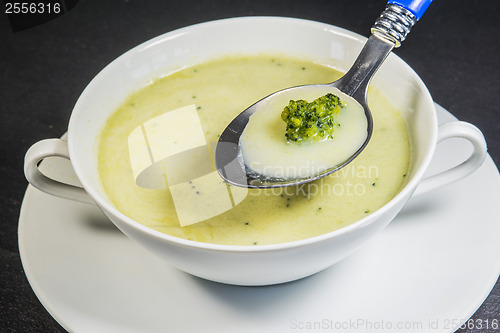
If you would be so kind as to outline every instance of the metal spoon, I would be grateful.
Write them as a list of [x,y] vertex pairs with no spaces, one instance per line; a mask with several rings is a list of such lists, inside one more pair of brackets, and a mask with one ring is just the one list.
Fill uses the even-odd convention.
[[[313,181],[326,176],[344,167],[360,154],[369,142],[373,129],[373,122],[371,112],[367,104],[367,90],[371,79],[393,48],[399,47],[406,37],[413,25],[418,21],[433,0],[389,0],[387,6],[375,23],[371,30],[371,34],[350,70],[341,78],[329,84],[317,85],[307,85],[290,88],[276,92],[255,103],[237,116],[226,128],[221,135],[216,147],[215,158],[216,167],[221,177],[230,184],[247,188],[270,188],[297,185]],[[360,103],[364,110],[367,120],[367,137],[363,145],[344,162],[331,168],[307,178],[287,179],[264,176],[251,171],[246,167],[239,146],[240,137],[248,123],[250,116],[256,112],[263,104],[285,92],[307,88],[329,86],[337,88]]]

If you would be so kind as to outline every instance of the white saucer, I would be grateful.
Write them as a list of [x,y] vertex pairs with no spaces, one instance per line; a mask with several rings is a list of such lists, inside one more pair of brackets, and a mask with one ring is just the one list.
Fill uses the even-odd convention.
[[[267,287],[238,287],[219,284],[193,277],[169,266],[121,234],[96,208],[47,195],[29,186],[23,202],[19,224],[19,243],[22,262],[30,284],[43,305],[64,328],[73,332],[283,332],[339,330],[343,332],[383,331],[412,332],[422,331],[452,332],[473,314],[490,292],[500,274],[500,223],[497,210],[500,199],[500,176],[492,160],[489,156],[483,166],[470,177],[429,194],[413,198],[388,227],[356,253],[334,266],[311,277],[291,283]],[[441,143],[430,173],[456,163],[467,156],[470,149],[468,144],[457,139]],[[440,122],[447,122],[456,118],[437,105]],[[63,167],[62,177],[71,173],[67,162]],[[54,161],[48,170],[61,162]]]

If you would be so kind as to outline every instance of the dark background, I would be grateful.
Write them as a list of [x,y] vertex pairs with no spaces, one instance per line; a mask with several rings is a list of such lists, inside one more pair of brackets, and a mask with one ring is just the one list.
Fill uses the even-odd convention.
[[[249,0],[230,1],[158,0],[153,1],[127,0],[80,0],[71,10],[55,19],[29,29],[13,32],[3,6],[0,15],[0,106],[1,112],[0,173],[2,190],[0,196],[0,332],[64,332],[40,304],[25,278],[18,252],[17,229],[20,208],[27,183],[23,174],[23,156],[30,145],[41,139],[60,136],[66,131],[71,111],[79,95],[94,76],[111,61],[127,50],[157,35],[195,23],[236,16],[265,15],[298,17],[333,24],[367,36],[372,24],[385,6],[385,0],[311,0],[307,1]],[[435,0],[401,48],[394,51],[421,76],[436,101],[460,119],[473,123],[482,130],[487,140],[490,154],[498,166],[500,161],[500,114],[498,110],[500,70],[500,0]],[[500,320],[500,285],[498,281],[490,295],[472,318],[486,320]]]

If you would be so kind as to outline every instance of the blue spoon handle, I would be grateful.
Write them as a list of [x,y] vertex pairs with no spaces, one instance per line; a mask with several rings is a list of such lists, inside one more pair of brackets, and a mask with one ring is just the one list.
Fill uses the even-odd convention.
[[433,1],[431,0],[389,0],[387,4],[393,4],[398,5],[410,11],[416,18],[416,20],[419,20],[422,16],[431,3]]
[[433,0],[389,0],[385,9],[375,23],[371,30],[374,35],[394,43],[394,47],[399,47],[404,40],[414,24],[419,20],[430,4]]

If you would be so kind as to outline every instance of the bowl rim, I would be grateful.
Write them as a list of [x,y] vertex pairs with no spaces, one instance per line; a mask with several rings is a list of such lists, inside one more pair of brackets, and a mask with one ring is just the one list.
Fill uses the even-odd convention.
[[[257,245],[232,245],[208,243],[184,239],[154,230],[128,217],[106,200],[102,196],[97,190],[92,187],[80,165],[75,165],[72,161],[78,161],[78,153],[72,144],[76,139],[72,134],[71,128],[76,126],[74,115],[83,108],[78,107],[87,95],[89,87],[110,71],[115,63],[124,61],[140,51],[153,46],[160,41],[182,35],[195,32],[210,27],[243,23],[269,22],[319,27],[359,42],[361,46],[368,38],[349,30],[326,23],[306,19],[276,16],[242,16],[208,21],[191,25],[170,31],[152,38],[132,48],[113,60],[107,65],[91,80],[78,99],[71,114],[68,129],[68,143],[70,159],[75,172],[83,187],[103,211],[111,214],[121,222],[138,231],[143,235],[150,237],[156,240],[165,241],[188,248],[220,252],[245,253],[274,252],[316,244],[362,229],[370,225],[388,210],[390,210],[406,197],[410,197],[415,190],[424,173],[431,161],[436,145],[432,144],[428,148],[420,167],[398,193],[388,202],[383,206],[367,216],[341,228],[319,235],[303,239],[280,243]],[[432,98],[426,86],[416,72],[396,54],[391,53],[388,58],[406,68],[424,94],[433,109],[428,113],[434,118],[429,120],[435,124],[430,134],[431,138],[429,142],[437,142],[437,118]]]

